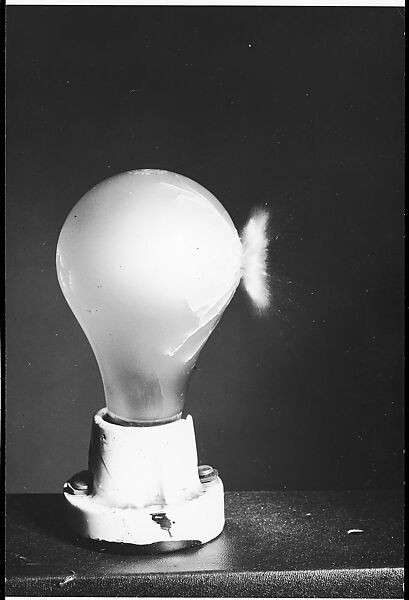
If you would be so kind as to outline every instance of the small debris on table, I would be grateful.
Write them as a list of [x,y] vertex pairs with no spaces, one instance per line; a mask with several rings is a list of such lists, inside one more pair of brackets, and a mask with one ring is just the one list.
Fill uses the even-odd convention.
[[66,577],[63,581],[59,582],[59,586],[61,587],[74,580],[75,578],[75,572],[73,571],[71,571],[72,574]]
[[364,530],[360,529],[349,529],[347,532],[348,535],[353,534],[360,534],[364,533]]

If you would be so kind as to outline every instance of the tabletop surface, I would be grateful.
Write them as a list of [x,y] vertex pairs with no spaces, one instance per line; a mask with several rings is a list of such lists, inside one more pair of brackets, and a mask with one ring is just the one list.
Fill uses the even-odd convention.
[[90,549],[77,539],[72,538],[66,527],[64,515],[64,500],[62,496],[41,494],[9,495],[6,508],[7,522],[7,593],[13,595],[135,595],[239,596],[319,596],[318,586],[323,592],[348,591],[347,597],[402,597],[403,537],[402,495],[398,492],[259,492],[229,492],[225,494],[226,525],[222,534],[215,540],[201,547],[157,556],[115,554],[108,548],[97,551]]

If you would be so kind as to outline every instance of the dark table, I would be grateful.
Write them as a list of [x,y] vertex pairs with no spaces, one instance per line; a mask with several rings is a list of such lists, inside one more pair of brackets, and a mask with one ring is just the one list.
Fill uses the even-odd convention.
[[[403,532],[402,496],[400,492],[259,492],[226,492],[226,526],[224,532],[214,541],[202,547],[156,556],[113,554],[110,549],[95,551],[85,546],[83,542],[71,538],[65,525],[63,496],[58,495],[25,494],[8,496],[7,504],[7,570],[6,593],[11,596],[98,596],[283,597],[357,597],[396,598],[403,597]],[[362,529],[362,533],[347,533],[352,529]]]

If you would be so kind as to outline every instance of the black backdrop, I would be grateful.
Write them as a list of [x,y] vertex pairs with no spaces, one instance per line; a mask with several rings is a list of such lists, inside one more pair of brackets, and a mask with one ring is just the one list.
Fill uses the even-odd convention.
[[240,289],[200,355],[189,389],[189,409],[194,418],[200,459],[219,468],[227,489],[332,488],[395,487],[401,485],[403,386],[403,18],[395,8],[95,7],[11,7],[7,9],[7,457],[8,491],[58,492],[65,478],[86,466],[91,415],[104,404],[98,368],[87,341],[62,297],[55,275],[54,256],[59,229],[72,205],[95,183],[127,169],[150,167],[172,170],[196,179],[220,199],[240,229],[253,206],[267,203],[271,213],[270,266],[274,306],[265,318],[257,317]]

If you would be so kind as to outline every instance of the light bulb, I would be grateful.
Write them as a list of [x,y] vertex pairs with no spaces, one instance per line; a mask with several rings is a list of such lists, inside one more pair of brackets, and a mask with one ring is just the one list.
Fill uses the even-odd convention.
[[74,529],[84,537],[141,546],[168,543],[203,543],[217,536],[224,527],[223,485],[215,470],[208,466],[198,467],[192,417],[181,418],[189,376],[200,351],[232,298],[242,277],[247,291],[260,309],[266,308],[269,298],[266,281],[267,215],[263,210],[254,214],[240,237],[229,215],[214,195],[193,180],[167,171],[146,169],[127,172],[102,182],[87,193],[72,209],[61,230],[57,248],[57,274],[64,296],[88,338],[96,357],[102,377],[107,408],[94,415],[88,471],[73,477],[63,486]]
[[108,411],[113,419],[143,424],[167,422],[179,418],[184,404],[188,379],[200,350],[216,325],[238,286],[241,277],[242,247],[239,236],[226,210],[210,192],[190,179],[170,172],[155,170],[138,170],[113,177],[96,186],[79,201],[70,213],[61,231],[57,249],[57,269],[59,281],[66,299],[88,338],[95,354],[102,376]]

